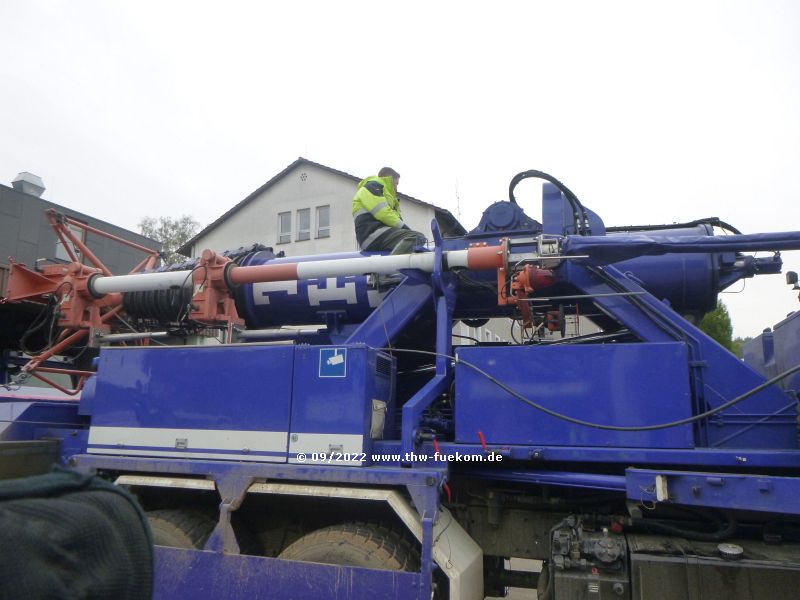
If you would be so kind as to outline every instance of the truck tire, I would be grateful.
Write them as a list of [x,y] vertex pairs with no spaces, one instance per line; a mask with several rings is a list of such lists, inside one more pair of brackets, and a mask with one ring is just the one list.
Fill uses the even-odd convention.
[[215,522],[207,516],[199,511],[189,510],[165,509],[149,511],[147,515],[152,534],[154,544],[177,548],[202,549],[211,532],[215,526]]
[[389,570],[414,571],[419,570],[419,553],[401,534],[386,527],[372,523],[355,522],[329,526],[306,535],[297,540],[281,552],[279,558],[311,562]]

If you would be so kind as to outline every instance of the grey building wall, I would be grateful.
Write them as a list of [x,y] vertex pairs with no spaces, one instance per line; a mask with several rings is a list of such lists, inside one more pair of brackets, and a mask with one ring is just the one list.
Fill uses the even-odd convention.
[[[45,215],[45,211],[51,208],[74,219],[111,234],[128,240],[149,248],[160,250],[160,243],[141,235],[81,213],[28,194],[23,193],[4,185],[0,185],[0,266],[6,266],[8,257],[13,257],[15,261],[24,263],[32,268],[38,259],[56,257],[57,238]],[[115,274],[126,274],[144,258],[144,253],[88,231],[84,240],[89,249]]]
[[[54,259],[57,254],[57,237],[45,215],[47,209],[52,209],[100,230],[149,248],[160,250],[160,243],[141,235],[4,185],[0,184],[0,297],[5,296],[8,270],[8,257],[33,269],[38,259]],[[15,360],[8,353],[22,350],[21,340],[41,311],[41,306],[32,302],[0,304],[0,384],[8,379],[6,360]],[[84,240],[90,250],[115,274],[126,274],[145,257],[145,253],[87,231]],[[30,339],[27,348],[42,348],[41,330]]]

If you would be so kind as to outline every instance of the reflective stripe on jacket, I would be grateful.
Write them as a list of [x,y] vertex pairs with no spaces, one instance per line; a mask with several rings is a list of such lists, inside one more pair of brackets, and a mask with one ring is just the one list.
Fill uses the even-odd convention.
[[355,223],[356,234],[359,245],[362,249],[366,248],[380,236],[393,228],[408,228],[402,220],[399,203],[396,194],[392,177],[381,177],[373,176],[363,180],[358,184],[357,191],[353,199],[352,212]]

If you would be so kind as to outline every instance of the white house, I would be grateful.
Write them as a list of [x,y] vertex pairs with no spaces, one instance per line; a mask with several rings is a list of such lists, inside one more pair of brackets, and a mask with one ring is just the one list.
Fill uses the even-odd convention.
[[[272,247],[276,253],[283,251],[288,257],[358,250],[350,205],[360,178],[301,157],[206,227],[178,250],[185,255],[198,256],[206,247],[217,252],[257,243]],[[435,219],[444,235],[462,235],[465,230],[450,212],[399,192],[403,220],[412,228],[431,237],[431,221]]]
[[[351,209],[356,187],[361,178],[300,157],[201,231],[177,251],[183,254],[197,257],[205,248],[219,252],[259,243],[272,248],[276,254],[281,251],[290,257],[353,251],[358,250]],[[431,221],[435,218],[444,236],[461,236],[467,232],[449,211],[399,192],[403,220],[413,229],[431,237]],[[476,328],[460,322],[454,325],[453,332],[457,337],[456,342],[462,344],[511,341],[510,319],[492,319]]]

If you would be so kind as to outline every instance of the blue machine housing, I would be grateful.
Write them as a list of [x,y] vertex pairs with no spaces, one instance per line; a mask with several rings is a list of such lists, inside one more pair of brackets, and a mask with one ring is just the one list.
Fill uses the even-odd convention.
[[393,437],[395,365],[393,357],[360,344],[340,347],[298,346],[295,351],[289,450],[289,463],[323,464],[334,462],[341,465],[362,465],[371,463],[372,440]]
[[[235,291],[237,310],[252,330],[287,325],[326,324],[332,330],[348,325],[361,324],[383,301],[388,290],[371,285],[366,275],[344,277],[241,285]],[[658,299],[667,301],[676,312],[697,318],[716,306],[717,293],[743,278],[762,272],[779,272],[780,259],[742,257],[736,253],[697,252],[656,256],[640,256],[614,262],[617,268],[637,281]],[[486,209],[479,225],[464,237],[443,239],[442,250],[462,250],[475,243],[497,244],[502,235],[528,239],[540,234],[561,235],[572,233],[568,205],[556,187],[548,183],[543,186],[543,225],[529,217],[519,205],[509,202],[496,202]],[[484,272],[462,276],[461,284],[455,292],[454,317],[460,319],[514,316],[514,307],[497,307],[496,294],[489,287],[496,283],[496,273]],[[277,258],[269,249],[246,254],[237,260],[243,266],[319,260],[343,260],[360,257],[366,253],[344,253],[316,256]],[[647,232],[655,240],[714,235],[712,226],[702,224],[692,227],[677,227]],[[586,209],[593,236],[605,236],[605,227],[599,216]],[[633,232],[608,234],[622,240]]]
[[[692,252],[641,257],[626,250],[643,242],[642,236],[621,233],[607,236],[601,218],[586,210],[592,236],[569,236],[579,255],[582,245],[612,242],[604,263],[568,259],[556,269],[556,284],[537,294],[575,296],[574,308],[599,314],[605,329],[624,335],[607,343],[462,347],[453,351],[451,333],[453,319],[510,315],[515,307],[498,307],[494,271],[454,275],[438,265],[433,275],[409,272],[393,286],[378,290],[363,276],[262,285],[240,285],[235,294],[249,328],[308,322],[326,323],[328,340],[340,344],[268,346],[252,344],[211,347],[103,349],[96,379],[85,390],[80,411],[91,419],[88,453],[95,455],[173,457],[260,462],[317,462],[316,455],[348,454],[338,465],[369,465],[370,450],[418,452],[431,437],[468,451],[483,443],[507,448],[521,457],[534,448],[566,460],[604,462],[612,473],[634,459],[642,463],[728,465],[747,448],[753,460],[765,460],[759,451],[777,450],[783,466],[799,464],[795,401],[773,386],[724,411],[718,407],[764,382],[763,377],[707,337],[679,314],[712,306],[718,291],[733,281],[779,265],[779,259],[751,260],[729,249],[707,251],[704,240],[714,240],[709,225],[652,232],[643,241],[649,244],[693,242]],[[434,227],[437,254],[494,239],[503,226],[513,231],[519,253],[534,249],[534,234],[571,235],[572,212],[560,192],[548,184],[544,186],[542,226],[513,203],[497,203],[490,208],[478,228],[463,238],[442,239]],[[609,431],[569,422],[525,404],[466,366],[470,362],[522,396],[567,417],[598,424],[647,427],[681,421],[680,425],[635,431]],[[404,362],[404,373],[414,373],[420,364],[433,362],[431,375],[404,375],[401,386],[394,362]],[[255,252],[242,257],[239,264],[254,265],[276,260],[271,252]],[[434,411],[435,403],[454,389],[453,410]],[[435,359],[401,354],[436,350]],[[395,394],[402,389],[401,405],[395,408]],[[454,366],[448,357],[455,353],[461,363]],[[715,410],[707,419],[696,416]],[[384,353],[375,348],[398,348]]]
[[95,380],[83,393],[80,412],[91,417],[87,451],[91,454],[269,462],[297,462],[300,453],[309,455],[299,462],[318,462],[312,455],[335,452],[349,456],[345,464],[358,465],[368,463],[372,440],[391,432],[391,421],[385,417],[394,410],[394,362],[391,357],[363,346],[340,348],[254,345],[136,348],[103,348]]
[[[642,282],[644,287],[654,296],[668,302],[680,312],[691,313],[701,316],[716,307],[717,293],[728,286],[721,286],[721,271],[726,263],[733,263],[735,255],[731,252],[725,257],[715,253],[692,253],[688,254],[641,257],[615,263],[616,268]],[[648,235],[656,239],[668,237],[713,236],[713,229],[707,225],[699,225],[693,228],[682,228],[648,232]],[[623,236],[626,234],[608,234],[614,236]]]
[[[585,421],[623,426],[650,425],[683,419],[692,415],[687,347],[678,342],[649,344],[617,344],[575,347],[462,347],[457,350],[455,419],[457,443],[479,444],[478,431],[491,443],[514,445],[568,445],[575,446],[688,448],[694,446],[692,427],[688,425],[652,431],[632,432],[609,431],[577,426],[538,411],[495,385],[486,377],[464,363],[474,365],[519,393],[549,409]],[[532,372],[519,366],[524,365],[540,365],[541,370]]]
[[[760,335],[746,343],[743,348],[744,361],[765,377],[771,378],[795,366],[800,364],[800,311],[795,311],[774,326],[771,330],[767,329]],[[785,390],[796,394],[800,392],[800,373],[796,373],[780,382],[780,386]]]
[[[800,515],[797,434],[797,379],[787,380],[782,390],[764,380],[797,363],[799,312],[747,348],[748,365],[717,344],[686,319],[714,305],[717,292],[739,279],[778,268],[780,258],[754,259],[740,255],[735,241],[719,252],[708,226],[609,236],[596,213],[585,211],[591,236],[576,236],[574,215],[559,191],[545,184],[541,225],[507,202],[493,205],[477,229],[464,237],[443,240],[434,226],[434,273],[406,272],[383,290],[362,276],[240,287],[236,290],[238,308],[250,329],[292,324],[325,323],[324,342],[312,344],[195,346],[102,348],[95,376],[86,385],[79,406],[13,401],[0,404],[5,420],[17,422],[2,429],[4,439],[44,436],[60,438],[65,461],[79,468],[165,480],[192,480],[219,495],[219,520],[203,551],[161,548],[156,560],[160,590],[180,596],[190,584],[221,595],[234,588],[251,596],[266,588],[275,597],[374,597],[383,593],[429,599],[432,591],[434,531],[449,475],[478,488],[509,486],[523,498],[516,510],[537,505],[567,488],[587,489],[604,500],[665,503],[775,515]],[[348,485],[357,494],[400,491],[419,519],[420,571],[409,574],[250,556],[241,553],[230,519],[257,485],[263,490],[274,483],[321,489],[320,498]],[[452,327],[455,319],[509,316],[517,308],[497,305],[497,272],[451,272],[444,267],[443,252],[513,236],[516,252],[532,251],[539,233],[561,237],[564,260],[553,267],[554,285],[532,292],[537,313],[566,307],[602,322],[602,333],[571,340],[528,339],[520,343],[453,347]],[[646,257],[627,250],[636,245],[680,244],[691,239],[693,251]],[[441,453],[503,458],[492,464],[451,464],[433,459]],[[276,261],[271,252],[252,252],[240,260],[244,266]],[[583,249],[615,244],[606,255],[581,258]],[[777,354],[794,355],[790,362],[777,362]],[[226,572],[215,579],[210,575],[215,567]]]

